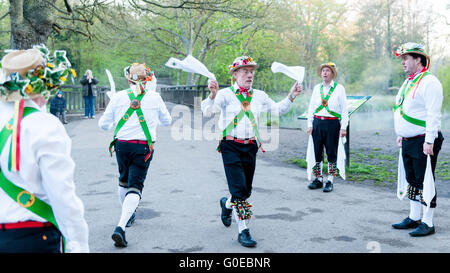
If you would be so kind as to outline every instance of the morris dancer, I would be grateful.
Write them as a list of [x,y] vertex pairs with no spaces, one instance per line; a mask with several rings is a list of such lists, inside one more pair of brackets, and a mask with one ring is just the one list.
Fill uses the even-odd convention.
[[51,56],[46,46],[36,46],[32,49],[12,51],[2,58],[2,76],[7,76],[0,84],[0,244],[0,252],[45,252],[49,253],[70,252],[89,252],[88,237],[88,227],[84,217],[84,209],[82,201],[77,197],[73,178],[75,165],[71,157],[71,141],[59,119],[46,112],[45,106],[49,97],[57,91],[58,86],[63,84],[72,71],[65,51],[56,51]]
[[322,162],[323,158],[323,149],[326,149],[328,161],[328,175],[323,192],[331,192],[333,189],[333,181],[337,174],[337,160],[339,137],[345,137],[348,124],[348,114],[345,88],[333,80],[338,76],[335,63],[324,63],[318,69],[318,75],[322,78],[323,82],[315,86],[313,90],[309,106],[308,115],[308,126],[307,133],[311,135],[314,143],[315,165],[312,169],[315,178],[313,182],[308,185],[309,189],[318,189],[323,187]]
[[[415,43],[406,43],[397,49],[395,53],[397,58],[401,58],[404,70],[409,76],[404,82],[396,97],[396,104],[394,108],[394,126],[397,136],[397,143],[402,149],[402,159],[408,185],[407,194],[410,201],[410,215],[400,223],[391,225],[396,229],[416,229],[409,233],[412,237],[430,235],[436,232],[433,223],[433,215],[436,204],[436,194],[429,205],[423,201],[423,187],[428,155],[431,156],[432,171],[434,175],[438,155],[444,139],[440,131],[441,123],[441,110],[443,99],[443,89],[439,80],[428,71],[430,64],[430,58],[425,52],[423,45]],[[423,208],[423,214],[421,219],[421,208]],[[426,204],[431,208],[426,210]]]
[[130,88],[114,94],[98,124],[103,130],[111,130],[115,125],[114,138],[110,145],[110,152],[116,151],[116,156],[119,172],[119,181],[118,190],[119,200],[122,206],[122,212],[119,222],[112,235],[116,247],[126,247],[125,228],[131,226],[135,218],[135,213],[140,201],[146,177],[154,152],[154,145],[156,138],[156,128],[158,124],[165,126],[171,125],[172,119],[160,95],[154,90],[146,89],[151,86],[157,87],[149,83],[156,81],[155,74],[144,64],[135,63],[129,67],[125,68],[125,75],[129,82]]
[[258,66],[249,56],[237,57],[229,69],[229,73],[234,76],[235,82],[232,86],[220,90],[217,81],[211,80],[209,83],[210,95],[201,103],[202,112],[207,115],[212,107],[216,106],[220,108],[219,128],[223,130],[222,139],[219,144],[218,151],[221,152],[228,185],[231,196],[228,198],[224,197],[219,200],[222,211],[221,220],[226,227],[231,225],[231,214],[233,214],[238,226],[239,231],[238,240],[240,244],[246,247],[254,247],[257,243],[251,236],[249,230],[246,225],[246,221],[251,217],[252,213],[250,209],[251,205],[247,200],[251,196],[252,185],[256,162],[256,154],[261,145],[259,137],[257,119],[261,112],[277,112],[282,115],[288,112],[296,96],[300,94],[302,87],[296,84],[292,87],[288,96],[277,104],[263,91],[257,90],[252,88],[255,70]]

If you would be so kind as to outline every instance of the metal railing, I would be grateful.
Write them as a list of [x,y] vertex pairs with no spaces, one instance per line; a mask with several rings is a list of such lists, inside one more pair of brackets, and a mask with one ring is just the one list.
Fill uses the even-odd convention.
[[[194,97],[201,97],[203,101],[209,93],[208,85],[181,85],[179,86],[166,86],[160,88],[160,93],[163,100],[167,102],[171,102],[176,104],[180,104],[194,107]],[[219,85],[219,89],[227,87],[227,85]]]
[[[82,94],[82,86],[74,85],[64,85],[59,87],[60,88],[67,103],[66,109],[68,113],[80,113],[84,112],[84,100]],[[95,102],[95,111],[101,111],[105,109],[109,101],[109,99],[105,92],[110,91],[110,88],[105,86],[94,86],[93,88],[97,90],[97,94]]]

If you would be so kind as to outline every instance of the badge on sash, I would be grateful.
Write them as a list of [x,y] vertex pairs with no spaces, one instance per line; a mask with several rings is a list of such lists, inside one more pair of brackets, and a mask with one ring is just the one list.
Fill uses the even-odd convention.
[[133,99],[130,104],[130,107],[135,110],[140,108],[140,101],[137,99]]
[[325,107],[328,105],[328,101],[326,99],[322,99],[321,104],[324,108]]
[[242,106],[241,104],[243,111],[244,111],[246,112],[250,110],[250,104],[249,102],[244,100],[243,102],[242,100]]

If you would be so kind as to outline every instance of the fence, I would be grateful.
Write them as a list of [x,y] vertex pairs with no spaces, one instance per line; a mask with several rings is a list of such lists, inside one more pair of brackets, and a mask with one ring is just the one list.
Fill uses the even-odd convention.
[[[163,100],[167,102],[171,102],[176,104],[180,104],[194,107],[194,97],[201,97],[203,101],[209,93],[208,85],[184,85],[182,86],[168,86],[160,88],[160,93]],[[220,85],[218,89],[228,87],[225,85]]]
[[[67,105],[66,109],[68,113],[80,113],[84,112],[84,100],[82,94],[82,86],[69,85],[65,85],[60,87],[63,94],[66,99]],[[93,89],[97,90],[97,94],[95,102],[95,111],[101,111],[105,109],[109,101],[109,97],[105,94],[111,89],[109,87],[103,86],[94,86]]]

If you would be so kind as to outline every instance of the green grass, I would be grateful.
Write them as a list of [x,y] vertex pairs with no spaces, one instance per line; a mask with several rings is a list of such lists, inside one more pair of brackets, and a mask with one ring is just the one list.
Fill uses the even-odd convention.
[[[365,181],[373,181],[377,185],[397,183],[397,178],[398,152],[395,152],[390,155],[379,153],[380,148],[374,148],[369,151],[361,149],[356,151],[351,151],[350,156],[350,166],[346,170],[346,180],[358,182]],[[436,175],[437,179],[450,181],[450,160],[439,161],[438,159],[436,170]],[[285,161],[306,169],[307,165],[306,160],[301,158],[292,158]],[[325,158],[323,174],[328,172],[327,161]]]
[[435,175],[439,178],[443,180],[449,180],[450,182],[450,162],[449,160],[443,161],[440,162],[438,157],[437,167],[436,165],[436,171]]

